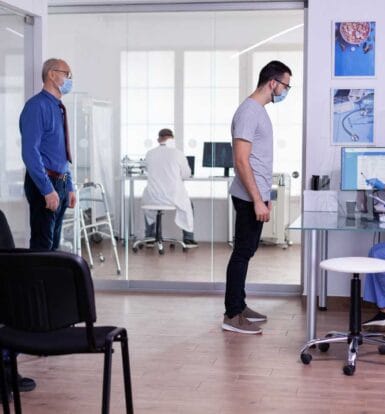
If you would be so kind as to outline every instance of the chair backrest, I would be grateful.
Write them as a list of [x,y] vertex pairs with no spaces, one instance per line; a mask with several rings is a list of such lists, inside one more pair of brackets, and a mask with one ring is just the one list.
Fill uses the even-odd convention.
[[15,245],[14,241],[8,222],[4,213],[0,209],[0,249],[11,249],[15,248]]
[[85,322],[89,328],[96,320],[96,315],[93,285],[88,265],[83,258],[69,253],[59,252],[38,252],[25,249],[14,249],[7,251],[0,251],[0,323],[12,328],[34,332],[41,332],[64,328],[77,323]]

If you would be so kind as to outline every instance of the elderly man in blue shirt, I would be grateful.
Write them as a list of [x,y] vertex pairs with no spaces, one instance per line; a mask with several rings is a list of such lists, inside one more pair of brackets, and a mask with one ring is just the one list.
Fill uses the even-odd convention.
[[28,100],[25,105],[20,117],[20,130],[22,138],[22,157],[26,167],[26,173],[24,187],[30,210],[30,225],[31,229],[30,248],[42,250],[55,250],[59,247],[61,230],[64,213],[67,207],[74,208],[76,201],[69,165],[72,161],[71,156],[66,109],[61,101],[63,95],[70,92],[72,87],[72,77],[69,65],[61,59],[49,59],[43,65],[42,73],[43,85],[42,91]]

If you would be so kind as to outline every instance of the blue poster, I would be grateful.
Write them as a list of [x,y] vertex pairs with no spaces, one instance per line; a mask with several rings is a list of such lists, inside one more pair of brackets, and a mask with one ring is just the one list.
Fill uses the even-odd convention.
[[360,145],[364,144],[369,145],[374,143],[373,129],[374,119],[374,89],[333,89],[333,103],[332,107],[333,113],[333,128],[332,143],[338,145]]
[[339,22],[334,24],[335,34],[334,67],[334,76],[356,76],[371,77],[375,75],[375,32],[376,22]]

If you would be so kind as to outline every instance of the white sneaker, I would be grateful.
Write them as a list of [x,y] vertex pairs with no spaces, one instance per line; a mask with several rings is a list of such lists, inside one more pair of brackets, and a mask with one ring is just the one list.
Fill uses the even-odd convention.
[[251,322],[241,313],[230,319],[226,314],[224,318],[222,325],[223,330],[235,332],[239,333],[252,334],[261,334],[262,330],[259,325],[255,322]]

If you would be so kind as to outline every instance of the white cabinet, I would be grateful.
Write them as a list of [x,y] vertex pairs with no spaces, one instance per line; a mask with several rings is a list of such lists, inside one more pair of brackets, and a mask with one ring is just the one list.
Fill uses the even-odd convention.
[[287,229],[289,225],[290,215],[290,175],[283,173],[273,173],[273,184],[271,197],[272,203],[272,208],[270,216],[270,221],[264,224],[261,239],[262,242],[277,244],[281,244],[285,246],[289,243],[288,236],[288,231]]

